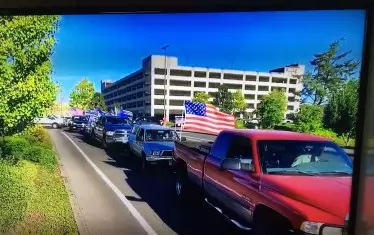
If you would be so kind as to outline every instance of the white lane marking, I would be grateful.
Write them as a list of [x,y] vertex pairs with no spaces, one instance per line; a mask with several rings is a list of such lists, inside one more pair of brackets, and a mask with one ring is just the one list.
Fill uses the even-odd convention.
[[116,195],[127,208],[134,217],[139,223],[144,230],[145,230],[148,235],[158,235],[139,212],[131,203],[121,192],[109,179],[89,158],[84,152],[68,135],[63,132],[61,132],[76,148],[90,165],[93,167],[96,172],[113,191]]

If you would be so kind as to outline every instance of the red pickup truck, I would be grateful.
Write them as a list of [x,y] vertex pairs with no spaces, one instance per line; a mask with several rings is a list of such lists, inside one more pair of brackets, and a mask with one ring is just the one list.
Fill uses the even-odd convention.
[[241,229],[250,230],[252,235],[290,234],[316,234],[330,235],[345,234],[349,210],[352,168],[352,162],[343,149],[330,140],[315,136],[306,134],[282,131],[254,130],[228,130],[220,132],[214,143],[202,143],[187,141],[176,142],[173,160],[177,174],[175,186],[176,195],[181,201],[191,202],[195,199],[195,195],[202,195],[205,201]]

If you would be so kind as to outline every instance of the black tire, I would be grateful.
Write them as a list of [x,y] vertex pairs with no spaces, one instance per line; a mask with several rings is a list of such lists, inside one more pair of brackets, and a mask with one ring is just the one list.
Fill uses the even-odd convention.
[[290,231],[292,228],[288,220],[282,216],[275,212],[273,212],[266,210],[261,209],[261,211],[255,211],[253,223],[251,233],[251,235],[261,235],[270,234],[285,235],[289,235],[293,234]]
[[108,147],[106,140],[106,136],[104,135],[102,139],[102,145],[104,149],[107,149]]
[[177,166],[176,172],[176,176],[174,188],[175,195],[178,202],[184,205],[191,205],[196,206],[200,200],[201,196],[198,190],[194,190],[192,183],[188,180],[186,167],[181,166]]
[[149,167],[149,165],[147,161],[146,162],[146,157],[144,153],[143,152],[141,159],[141,169],[143,172],[147,172],[147,171]]

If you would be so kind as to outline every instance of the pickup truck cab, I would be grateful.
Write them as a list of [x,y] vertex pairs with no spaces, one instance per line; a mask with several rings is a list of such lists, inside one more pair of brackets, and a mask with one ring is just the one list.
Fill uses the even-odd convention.
[[200,190],[205,201],[241,229],[250,230],[252,235],[265,234],[320,234],[325,225],[333,225],[330,230],[323,229],[324,235],[331,234],[341,234],[349,213],[352,167],[352,161],[342,149],[332,141],[312,135],[283,131],[253,130],[227,130],[221,132],[213,143],[204,144],[196,142],[181,141],[176,143],[173,164],[176,168],[177,174],[175,185],[176,196],[183,201],[191,201],[196,193],[196,189]]
[[108,116],[100,116],[95,124],[93,128],[93,137],[100,141],[105,149],[112,144],[118,143],[128,145],[128,134],[131,130],[131,126],[128,119],[122,117],[114,116],[106,115]]
[[149,124],[144,125],[135,125],[132,130],[129,136],[129,147],[133,155],[141,159],[142,169],[145,170],[148,165],[157,163],[166,162],[170,165],[172,164],[172,159],[174,148],[175,147],[174,142],[179,139],[178,134],[173,130],[169,128],[157,125]]

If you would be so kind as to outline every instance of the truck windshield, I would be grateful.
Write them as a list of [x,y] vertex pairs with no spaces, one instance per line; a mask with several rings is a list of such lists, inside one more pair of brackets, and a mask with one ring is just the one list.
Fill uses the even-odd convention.
[[258,140],[258,149],[261,165],[264,173],[270,174],[287,175],[329,175],[352,176],[352,161],[342,149],[334,143],[329,141],[310,141],[288,140]]
[[107,118],[107,123],[116,125],[121,124],[129,124],[128,120],[124,118],[118,117],[107,117],[106,120]]
[[178,136],[176,132],[172,130],[146,130],[145,135],[145,140],[148,141],[171,141],[178,140]]

